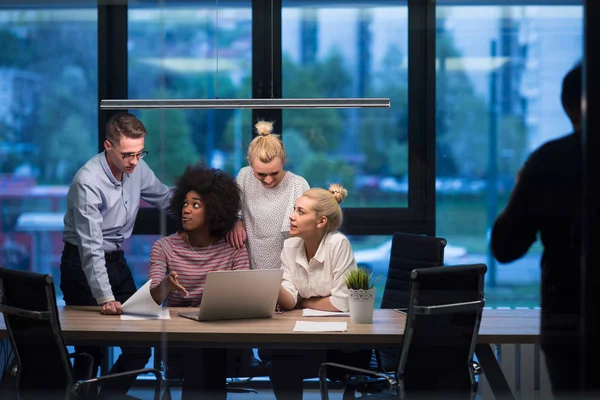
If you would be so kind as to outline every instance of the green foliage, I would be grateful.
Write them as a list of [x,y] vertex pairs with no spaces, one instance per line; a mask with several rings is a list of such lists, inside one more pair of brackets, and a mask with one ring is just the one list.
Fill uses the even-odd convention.
[[11,173],[20,166],[27,164],[37,175],[37,182],[43,184],[67,184],[85,161],[97,152],[97,51],[97,27],[95,21],[85,18],[57,23],[53,22],[57,11],[53,10],[11,12],[9,20],[3,20],[0,29],[0,79],[8,85],[16,99],[4,121],[12,121],[10,126],[0,126],[0,140],[9,152],[24,146],[30,153],[9,155],[2,163],[2,172]]
[[41,165],[45,171],[49,171],[54,167],[54,172],[55,178],[63,182],[69,182],[80,167],[88,161],[90,154],[94,154],[97,149],[97,141],[95,136],[90,135],[85,128],[87,123],[80,114],[75,113],[70,115],[61,123],[60,127],[52,137],[46,137],[45,152]]
[[330,183],[341,183],[350,194],[354,188],[354,182],[356,174],[356,170],[354,166],[348,163],[340,157],[314,152],[309,152],[304,157],[299,167],[296,171],[308,181],[311,187],[318,187],[327,188]]
[[[214,45],[214,18],[203,18],[191,23],[185,17],[174,25],[162,26],[159,19],[131,24],[130,36],[136,38],[136,45],[129,52],[129,69],[131,77],[143,77],[143,79],[134,78],[129,80],[129,98],[229,98],[251,97],[251,80],[246,77],[237,85],[230,76],[231,69],[246,71],[250,70],[250,59],[233,59],[229,57],[221,57],[219,71],[212,55],[200,56],[194,53],[201,42],[211,49]],[[207,157],[217,150],[226,153],[223,169],[234,174],[245,164],[245,152],[251,136],[250,121],[251,110],[241,110],[242,122],[236,121],[236,110],[180,110],[179,115],[167,116],[173,111],[169,111],[161,118],[157,111],[143,113],[143,119],[149,131],[147,142],[154,148],[148,157],[149,164],[156,166],[157,175],[169,183],[180,173],[187,163],[200,161],[211,162]],[[228,29],[219,28],[219,47],[225,48],[248,35],[251,29],[251,25],[239,24]],[[160,140],[150,132],[164,132],[169,139],[164,148],[160,147]],[[163,54],[156,44],[165,39],[164,47],[175,54]],[[182,44],[192,44],[189,48],[181,48]],[[171,137],[178,138],[172,143]]]
[[[367,175],[404,179],[408,172],[408,93],[407,58],[398,46],[390,46],[381,61],[363,76],[357,78],[340,51],[334,50],[310,63],[300,64],[285,55],[282,61],[283,97],[304,98],[348,97],[357,94],[367,97],[389,97],[393,108],[353,110],[327,109],[283,110],[283,123],[289,169],[304,176],[312,186],[326,186],[332,182],[340,182],[352,192],[356,177]],[[38,152],[24,157],[7,153],[1,164],[2,172],[9,172],[26,162],[39,172],[40,184],[67,184],[77,169],[97,151],[97,27],[91,9],[85,18],[56,19],[56,11],[36,10],[22,15],[14,14],[0,25],[0,70],[13,70],[26,73],[33,80],[31,110],[14,106],[9,119],[20,121],[15,126],[0,126],[0,143],[7,148],[24,141]],[[190,19],[182,15],[168,22],[157,18],[132,21],[129,28],[129,98],[211,98],[216,96],[217,78],[214,51],[215,20],[210,17]],[[147,161],[168,184],[189,163],[199,161],[199,155],[218,149],[228,154],[224,168],[233,172],[245,163],[245,156],[254,123],[248,109],[237,115],[231,110],[192,110],[160,115],[159,110],[141,114],[149,132],[147,144],[151,151]],[[486,99],[477,94],[464,69],[455,65],[451,68],[438,68],[436,77],[438,176],[482,177],[486,174],[489,143],[489,109]],[[527,150],[527,132],[522,116],[505,114],[498,119],[499,173],[514,175],[523,161]],[[218,80],[219,98],[251,97],[251,77],[238,77],[239,71],[250,71],[251,58],[238,51],[236,58],[221,56]],[[232,27],[219,27],[219,45],[223,50],[243,44],[251,31],[251,23],[241,22]],[[443,22],[439,19],[435,54],[439,61],[462,59],[451,34],[443,31]],[[377,194],[365,191],[347,199],[363,205],[375,203]],[[180,60],[192,69],[178,68],[170,63]]]
[[[490,118],[491,112],[488,100],[476,94],[475,90],[466,73],[466,69],[458,65],[451,68],[438,68],[436,76],[436,99],[437,105],[436,132],[438,159],[442,158],[437,167],[437,176],[461,176],[469,178],[483,178],[487,172],[490,141]],[[524,155],[527,150],[527,130],[522,116],[507,114],[500,114],[497,121],[498,152],[504,159],[498,160],[501,171],[514,175],[524,160]],[[454,44],[454,40],[451,35],[439,29],[437,34],[436,53],[439,63],[447,65],[448,60],[460,60],[461,56]],[[443,26],[440,20],[437,25]]]
[[348,272],[344,278],[344,281],[347,287],[347,288],[355,290],[368,290],[374,287],[375,282],[377,281],[378,277],[374,278],[372,276],[372,272],[368,269],[364,267],[359,266],[359,267]]
[[366,174],[381,174],[401,178],[408,173],[408,90],[406,63],[405,57],[397,46],[390,46],[387,50],[381,65],[373,76],[373,84],[368,86],[367,97],[390,97],[391,109],[366,109],[361,111],[360,142],[362,151],[366,154],[364,168]]
[[162,182],[168,185],[173,184],[175,180],[184,170],[187,165],[196,163],[200,161],[199,156],[193,145],[190,133],[188,126],[185,122],[184,113],[180,110],[147,110],[142,113],[141,119],[147,128],[148,132],[145,142],[145,146],[149,151],[149,155],[144,159]]
[[[317,62],[307,65],[298,65],[284,55],[283,62],[283,97],[309,98],[344,97],[350,84],[350,78],[343,65],[343,60],[339,54],[334,52],[321,62]],[[341,109],[307,109],[300,112],[296,110],[284,110],[282,116],[286,128],[283,133],[284,137],[288,130],[294,130],[302,133],[306,138],[310,149],[316,151],[328,151],[337,149],[343,136],[342,113]]]
[[307,138],[300,131],[293,129],[286,129],[285,133],[282,137],[286,153],[286,168],[300,174],[306,178],[304,174],[306,173],[304,166],[306,163],[306,156],[311,153],[310,147]]

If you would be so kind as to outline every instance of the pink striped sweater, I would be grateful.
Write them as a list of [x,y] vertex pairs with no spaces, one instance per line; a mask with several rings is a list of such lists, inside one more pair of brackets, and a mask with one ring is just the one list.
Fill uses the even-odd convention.
[[152,281],[151,287],[157,286],[169,272],[174,271],[178,274],[178,279],[181,284],[189,293],[188,298],[175,291],[170,292],[164,303],[165,306],[176,307],[198,307],[201,302],[207,273],[211,271],[245,269],[250,269],[250,263],[246,247],[239,249],[233,248],[224,238],[209,247],[192,247],[177,233],[157,240],[153,245],[150,257],[149,276]]

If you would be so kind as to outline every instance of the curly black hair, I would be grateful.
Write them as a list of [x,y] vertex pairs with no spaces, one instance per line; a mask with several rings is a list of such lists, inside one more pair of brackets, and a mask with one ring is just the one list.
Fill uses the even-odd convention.
[[234,178],[229,174],[221,170],[208,167],[203,164],[189,165],[184,172],[178,179],[172,193],[170,205],[170,212],[179,223],[180,230],[182,229],[181,218],[182,209],[187,193],[193,190],[199,194],[205,206],[206,218],[212,236],[220,239],[226,235],[233,227],[238,217],[238,212],[241,207],[241,192]]

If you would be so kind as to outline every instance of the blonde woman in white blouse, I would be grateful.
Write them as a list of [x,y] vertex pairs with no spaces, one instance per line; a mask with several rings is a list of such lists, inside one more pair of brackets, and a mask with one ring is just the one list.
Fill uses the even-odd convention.
[[286,158],[283,142],[273,132],[273,126],[271,122],[261,121],[255,125],[257,136],[249,145],[247,158],[249,166],[242,168],[237,175],[236,180],[242,192],[242,203],[239,220],[232,231],[227,235],[227,239],[234,247],[241,248],[247,243],[252,269],[277,269],[281,267],[280,256],[284,240],[289,238],[290,223],[288,217],[293,208],[294,201],[310,188],[307,181],[302,177],[284,169]]
[[[282,267],[284,272],[278,300],[279,307],[286,311],[296,308],[310,308],[329,311],[348,311],[348,290],[345,285],[344,278],[349,271],[357,268],[350,242],[343,234],[337,231],[342,222],[342,211],[339,204],[348,193],[341,185],[333,184],[328,190],[317,188],[310,189],[296,200],[293,211],[289,217],[291,238],[285,240],[281,256]],[[270,379],[277,400],[288,399],[302,400],[303,379],[317,376],[320,363],[327,361],[338,362],[364,368],[368,366],[372,351],[345,352],[337,350],[322,351],[318,350],[273,350],[272,354]],[[329,377],[340,381],[343,377]]]
[[342,222],[342,211],[339,204],[348,193],[341,185],[335,184],[328,189],[314,188],[307,191],[295,202],[294,210],[289,217],[291,238],[285,241],[281,255],[282,266],[284,273],[278,301],[280,307],[287,311],[294,308],[310,308],[329,311],[348,311],[348,290],[344,282],[344,276],[351,270],[357,267],[350,242],[343,234],[337,231]]

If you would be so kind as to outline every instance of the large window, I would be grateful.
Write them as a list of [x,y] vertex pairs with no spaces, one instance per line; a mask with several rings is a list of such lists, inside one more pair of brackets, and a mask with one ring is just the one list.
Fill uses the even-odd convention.
[[[252,60],[251,1],[245,2],[220,1],[218,10],[214,3],[202,2],[175,3],[171,5],[144,3],[143,9],[132,5],[128,13],[128,90],[130,99],[175,98],[251,98],[251,64]],[[201,161],[234,174],[244,165],[245,159],[244,151],[250,139],[250,112],[238,110],[151,110],[137,113],[149,129],[148,144],[151,154],[147,159],[150,166],[166,184],[173,184],[174,178],[182,172],[186,165]]]
[[344,207],[408,207],[408,179],[408,15],[406,5],[401,2],[396,6],[380,6],[371,2],[328,1],[321,4],[284,0],[282,11],[282,97],[295,98],[365,97],[390,97],[391,109],[335,109],[283,110],[283,137],[289,153],[289,168],[306,178],[312,187],[326,187],[332,183],[342,183],[350,192]]
[[[289,169],[307,179],[311,187],[327,187],[333,183],[342,183],[350,194],[341,205],[345,208],[408,208],[409,171],[408,98],[408,7],[402,2],[394,6],[366,2],[330,1],[322,2],[282,0],[282,63],[282,96],[288,98],[369,97],[390,97],[391,109],[336,109],[282,110],[283,140],[287,150]],[[350,238],[358,263],[369,268],[378,276],[376,307],[380,304],[387,274],[392,236],[368,236],[358,233]],[[346,221],[356,223],[356,215],[347,215]]]
[[540,257],[541,247],[538,243],[521,259],[509,265],[499,265],[489,253],[489,232],[497,215],[503,208],[514,185],[517,172],[532,150],[544,142],[569,133],[572,129],[559,101],[563,75],[582,57],[582,37],[583,7],[577,6],[437,6],[436,48],[437,146],[436,213],[437,233],[465,255],[458,260],[466,263],[483,262],[488,265],[486,296],[488,305],[511,306],[539,306]]
[[[489,305],[538,305],[540,244],[513,265],[499,265],[488,252],[489,229],[513,187],[515,174],[532,150],[547,140],[568,133],[570,127],[559,100],[561,78],[582,55],[582,7],[577,5],[488,5],[440,0],[435,10],[435,59],[427,59],[428,31],[421,35],[431,2],[281,0],[281,13],[267,11],[266,3],[222,0],[217,3],[199,0],[182,2],[130,2],[124,34],[112,37],[126,49],[128,71],[100,71],[101,78],[110,84],[122,72],[126,73],[128,98],[248,98],[257,93],[257,81],[284,97],[390,97],[391,109],[337,109],[283,110],[278,122],[289,156],[287,168],[305,177],[314,188],[340,181],[350,192],[345,202],[347,230],[358,250],[379,250],[378,267],[387,264],[386,251],[393,230],[432,234],[433,213],[430,149],[436,149],[436,234],[448,239],[446,263],[485,262],[490,269],[487,276]],[[98,25],[98,2],[83,0],[64,5],[20,7],[18,2],[0,9],[0,262],[3,266],[51,273],[58,279],[66,189],[77,169],[97,152],[102,134],[98,135],[98,52],[98,28],[107,36],[112,25]],[[249,110],[135,110],[149,129],[147,162],[164,182],[171,186],[186,165],[200,160],[234,174],[246,163],[245,155],[257,114]],[[142,229],[125,245],[138,285],[146,279],[150,245],[166,231]],[[435,119],[429,112],[427,77],[435,79]],[[435,121],[437,145],[433,146],[430,125]],[[277,59],[281,62],[281,77],[277,77]]]
[[[0,251],[0,266],[49,273],[60,281],[59,261],[62,248],[62,220],[66,206],[65,198],[69,183],[76,171],[97,151],[98,89],[97,46],[97,10],[95,1],[72,1],[62,7],[59,1],[39,7],[29,4],[21,9],[18,2],[11,6],[0,5]],[[55,285],[60,299],[60,287]]]

